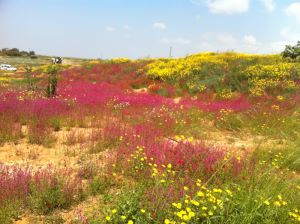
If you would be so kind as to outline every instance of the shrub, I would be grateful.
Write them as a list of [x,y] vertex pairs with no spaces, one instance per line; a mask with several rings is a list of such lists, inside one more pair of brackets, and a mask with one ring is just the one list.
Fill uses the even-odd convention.
[[[63,170],[57,172],[48,167],[48,170],[43,170],[34,174],[34,179],[30,180],[28,184],[29,194],[29,203],[31,208],[35,211],[41,214],[48,214],[57,209],[65,209],[69,207],[74,203],[82,200],[83,196],[84,197],[81,179],[77,178],[71,177],[70,176],[70,171]],[[65,177],[69,176],[68,178]]]
[[293,89],[297,88],[296,82],[299,78],[299,72],[296,76],[292,72],[296,65],[289,63],[280,63],[275,65],[258,65],[252,66],[246,69],[245,72],[248,78],[249,88],[250,93],[257,96],[261,96],[267,92],[271,92],[279,88],[286,90]]
[[35,211],[42,214],[49,214],[55,209],[66,208],[79,201],[84,197],[83,190],[82,181],[81,179],[70,176],[70,170],[56,170],[49,166],[46,168],[42,168],[37,171],[33,171],[31,167],[9,166],[0,164],[0,217],[1,223],[10,223],[11,218],[15,218],[26,208],[30,208]]
[[46,89],[46,96],[48,97],[52,97],[56,95],[57,85],[58,80],[57,77],[58,67],[54,65],[52,65],[48,67],[46,71],[48,75],[48,81]]
[[47,214],[57,208],[63,208],[67,207],[68,204],[62,190],[62,183],[48,184],[50,183],[41,183],[42,187],[37,189],[35,185],[30,188],[31,194],[31,198],[30,203],[32,208],[39,213],[43,214]]
[[300,58],[300,41],[298,41],[298,43],[294,46],[288,45],[286,46],[284,51],[282,52],[282,56],[285,58],[296,59]]

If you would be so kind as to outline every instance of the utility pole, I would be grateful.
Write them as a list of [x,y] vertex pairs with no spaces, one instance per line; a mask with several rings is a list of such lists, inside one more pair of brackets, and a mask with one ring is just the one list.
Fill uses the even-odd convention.
[[169,50],[169,58],[172,58],[172,45]]

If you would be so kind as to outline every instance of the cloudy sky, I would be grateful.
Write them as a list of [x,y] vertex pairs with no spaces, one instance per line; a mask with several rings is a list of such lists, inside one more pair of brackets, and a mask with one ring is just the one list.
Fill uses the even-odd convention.
[[132,58],[147,57],[159,57],[168,56],[170,45],[173,49],[173,56],[177,57],[202,51],[222,51],[231,50],[249,53],[273,53],[282,51],[286,44],[295,44],[300,38],[300,0],[149,0],[30,0],[0,0],[0,48],[15,47],[25,50],[35,50],[38,54],[95,58],[128,57]]

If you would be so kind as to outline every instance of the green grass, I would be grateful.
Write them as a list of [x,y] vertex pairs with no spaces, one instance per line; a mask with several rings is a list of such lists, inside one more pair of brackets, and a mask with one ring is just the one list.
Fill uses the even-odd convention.
[[[52,64],[52,56],[46,56],[38,55],[37,58],[24,57],[4,56],[0,56],[0,64],[10,64],[17,67],[23,65],[32,66],[39,66],[43,65]],[[89,61],[89,59],[78,58],[64,57],[63,58],[64,60],[69,62],[73,64],[81,65],[83,63],[87,61]]]
[[30,66],[39,66],[47,64],[51,64],[51,57],[43,56],[38,56],[38,58],[34,59],[33,59],[29,57],[14,57],[4,56],[0,56],[0,62],[4,64],[10,64],[13,66],[27,65]]

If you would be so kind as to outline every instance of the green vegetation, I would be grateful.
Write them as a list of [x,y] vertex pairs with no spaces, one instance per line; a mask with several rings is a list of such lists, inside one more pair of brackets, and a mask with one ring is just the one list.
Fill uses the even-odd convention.
[[296,58],[296,60],[300,58],[300,41],[298,41],[298,43],[294,46],[287,45],[285,49],[282,53],[283,57],[288,58],[295,60]]

